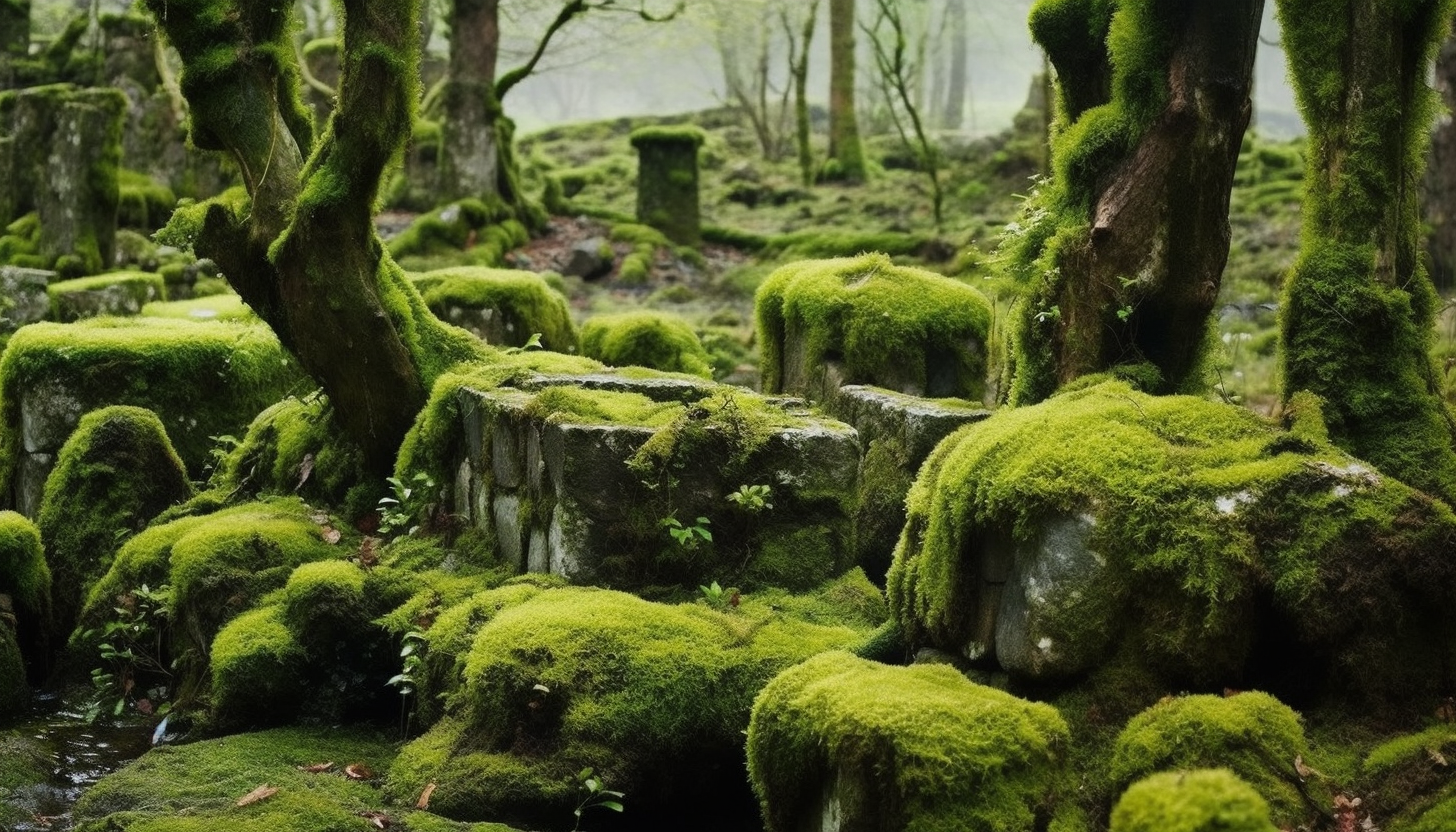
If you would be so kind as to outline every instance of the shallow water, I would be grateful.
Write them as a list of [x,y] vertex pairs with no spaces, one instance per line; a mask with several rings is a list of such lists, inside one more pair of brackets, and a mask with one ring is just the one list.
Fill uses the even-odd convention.
[[21,787],[0,796],[0,800],[20,809],[35,819],[11,826],[0,826],[6,832],[61,832],[72,828],[71,809],[86,788],[140,756],[149,749],[153,727],[152,720],[88,724],[83,713],[65,708],[57,694],[41,694],[36,697],[31,714],[6,730],[34,742],[38,750],[47,759],[50,776],[47,781]]

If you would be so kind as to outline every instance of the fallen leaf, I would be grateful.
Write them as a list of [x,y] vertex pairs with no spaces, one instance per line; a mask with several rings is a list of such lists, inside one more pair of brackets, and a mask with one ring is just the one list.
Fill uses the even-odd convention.
[[154,711],[154,706],[148,698],[141,698],[136,701],[135,706],[136,710],[144,715],[151,715]]
[[1437,719],[1445,723],[1456,722],[1456,698],[1447,697],[1437,708],[1435,714]]
[[359,812],[358,815],[370,821],[371,825],[378,829],[386,829],[390,826],[391,822],[387,815],[383,812],[371,811]]
[[264,783],[241,798],[236,803],[236,807],[244,807],[262,801],[276,794],[280,790],[276,787],[271,787]]
[[368,569],[378,564],[379,560],[379,556],[377,550],[379,542],[378,538],[369,537],[365,537],[362,542],[358,551],[357,560],[360,566]]
[[312,453],[306,453],[303,458],[299,466],[299,479],[294,491],[298,491],[308,480],[313,470],[314,464],[314,457]]
[[335,545],[340,542],[342,535],[337,529],[330,527],[325,527],[322,536],[324,541],[330,545]]
[[344,773],[349,779],[356,780],[368,780],[373,778],[374,774],[370,768],[366,765],[361,763],[348,764],[344,769]]
[[317,525],[322,526],[327,526],[330,522],[330,518],[328,513],[324,511],[315,511],[310,515],[310,519]]
[[1429,748],[1427,749],[1429,757],[1433,762],[1442,767],[1447,767],[1449,764],[1443,755],[1435,748]]
[[322,773],[331,769],[335,764],[331,761],[307,766],[297,766],[298,770],[308,773]]
[[433,783],[429,783],[424,789],[419,798],[416,805],[416,809],[424,810],[428,809],[429,801],[438,784]]

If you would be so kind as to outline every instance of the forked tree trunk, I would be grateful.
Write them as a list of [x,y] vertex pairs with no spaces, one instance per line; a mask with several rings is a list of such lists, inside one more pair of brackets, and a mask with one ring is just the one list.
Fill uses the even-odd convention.
[[1419,188],[1431,121],[1438,102],[1426,79],[1452,16],[1452,0],[1416,0],[1399,4],[1380,0],[1279,0],[1278,8],[1297,98],[1310,134],[1302,252],[1287,282],[1282,321],[1285,396],[1307,389],[1324,399],[1326,420],[1332,439],[1387,473],[1456,505],[1456,426],[1440,395],[1439,379],[1429,354],[1437,298],[1420,257]]
[[[1250,116],[1252,68],[1263,0],[1159,0],[1123,6],[1109,22],[1110,35],[1103,40],[1084,18],[1081,26],[1057,29],[1033,12],[1033,30],[1058,70],[1061,101],[1071,125],[1053,165],[1057,181],[1048,198],[1057,236],[1026,256],[1039,281],[1019,309],[1013,403],[1037,402],[1077,377],[1122,366],[1151,392],[1174,392],[1201,386],[1203,350],[1229,247],[1228,201],[1242,138]],[[1095,21],[1097,0],[1084,3]]]

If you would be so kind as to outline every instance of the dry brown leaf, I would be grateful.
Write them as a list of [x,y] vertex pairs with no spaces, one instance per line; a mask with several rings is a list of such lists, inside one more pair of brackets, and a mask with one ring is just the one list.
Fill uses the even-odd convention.
[[431,796],[437,787],[436,783],[429,783],[422,792],[416,804],[416,808],[422,810],[427,810]]
[[371,825],[378,829],[387,829],[391,824],[389,817],[383,812],[371,811],[359,812],[358,815],[370,821]]
[[337,529],[330,527],[325,527],[322,536],[324,541],[330,545],[337,545],[340,541],[343,535]]
[[1315,772],[1305,764],[1301,755],[1297,754],[1294,760],[1294,769],[1301,780],[1308,780]]
[[236,803],[236,807],[244,807],[261,801],[269,798],[280,790],[276,787],[271,787],[265,784],[259,786],[241,798]]
[[335,764],[331,761],[322,763],[305,766],[297,766],[298,770],[308,773],[322,773],[331,769]]
[[306,453],[303,458],[299,466],[299,479],[294,491],[296,491],[301,488],[308,480],[314,468],[314,457],[312,453]]
[[1445,758],[1437,748],[1428,748],[1427,750],[1429,757],[1433,762],[1442,767],[1447,767],[1449,764]]
[[368,780],[373,778],[374,774],[368,766],[362,763],[348,764],[344,769],[344,773],[349,779],[356,780]]

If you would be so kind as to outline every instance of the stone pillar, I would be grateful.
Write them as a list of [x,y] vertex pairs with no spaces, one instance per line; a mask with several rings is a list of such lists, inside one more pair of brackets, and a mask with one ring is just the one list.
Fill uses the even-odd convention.
[[697,152],[706,137],[699,128],[690,127],[648,127],[632,132],[631,142],[639,155],[637,214],[639,220],[663,232],[669,239],[678,244],[696,246],[701,240]]
[[0,89],[9,89],[17,84],[15,62],[26,57],[28,53],[30,34],[30,19],[31,5],[30,0],[0,0]]

